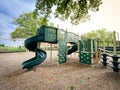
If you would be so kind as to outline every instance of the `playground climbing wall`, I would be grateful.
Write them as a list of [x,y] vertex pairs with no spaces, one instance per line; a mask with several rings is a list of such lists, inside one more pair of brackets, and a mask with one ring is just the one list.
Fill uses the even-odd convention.
[[86,64],[92,64],[91,50],[91,40],[89,39],[85,40],[80,40],[79,43],[79,62]]
[[66,31],[60,30],[58,30],[58,60],[59,64],[66,62],[66,52],[67,48],[66,41]]

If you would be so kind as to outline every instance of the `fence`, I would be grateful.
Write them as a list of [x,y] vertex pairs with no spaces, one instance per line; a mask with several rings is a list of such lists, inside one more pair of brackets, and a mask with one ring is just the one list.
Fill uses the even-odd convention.
[[18,52],[25,51],[24,42],[25,39],[10,39],[0,38],[0,53],[7,52]]

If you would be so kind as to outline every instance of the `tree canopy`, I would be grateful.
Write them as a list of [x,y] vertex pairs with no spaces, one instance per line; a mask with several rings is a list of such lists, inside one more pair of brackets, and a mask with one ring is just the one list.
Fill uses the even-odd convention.
[[32,36],[34,36],[36,34],[36,30],[42,25],[48,25],[48,20],[47,19],[43,17],[39,17],[33,14],[35,13],[31,12],[29,13],[24,13],[22,14],[17,18],[13,21],[13,23],[18,25],[15,30],[15,32],[14,30],[11,34],[12,38],[26,38]]
[[101,0],[36,0],[36,6],[35,13],[36,13],[41,16],[45,16],[46,18],[50,17],[51,12],[53,14],[55,14],[53,15],[57,18],[59,18],[63,20],[70,19],[72,24],[76,25],[80,23],[81,21],[85,21],[89,19],[89,13],[90,9],[92,11],[97,11],[99,10],[99,6],[103,3],[102,2]]
[[[99,39],[101,41],[111,41],[113,38],[113,32],[109,31],[105,31],[107,30],[103,28],[101,29],[99,29],[95,31],[88,32],[86,35],[87,38],[94,39]],[[111,39],[110,40],[110,38],[111,38]]]
[[[99,29],[95,31],[92,31],[86,34],[85,36],[86,38],[95,39],[99,40],[102,45],[105,46],[106,43],[112,43],[114,39],[113,40],[114,36],[113,38],[113,32],[109,31],[105,31],[107,30],[103,28],[104,29]],[[83,34],[83,36],[84,36],[84,35]]]

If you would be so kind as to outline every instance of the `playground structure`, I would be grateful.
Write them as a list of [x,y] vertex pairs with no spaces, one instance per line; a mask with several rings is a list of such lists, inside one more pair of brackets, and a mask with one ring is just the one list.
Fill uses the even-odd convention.
[[[39,48],[40,42],[45,42],[53,44],[58,44],[58,64],[60,64],[65,63],[67,59],[67,55],[69,55],[75,52],[79,54],[78,57],[79,55],[79,62],[82,63],[86,64],[90,64],[90,65],[94,63],[93,56],[93,55],[97,57],[98,57],[97,48],[97,41],[95,40],[87,39],[83,39],[81,38],[80,40],[80,36],[70,32],[68,32],[64,30],[53,27],[45,26],[44,25],[42,26],[37,30],[36,35],[36,36],[31,37],[25,40],[25,47],[31,51],[35,52],[35,57],[33,57],[33,58],[26,61],[22,63],[22,67],[23,69],[27,68],[25,69],[30,69],[35,66],[42,63],[46,58],[47,57],[47,53],[43,50],[42,50]],[[67,44],[70,43],[71,45],[72,46],[68,48]],[[98,58],[97,59],[98,61]]]
[[[119,35],[117,36],[118,38],[116,38],[116,34],[117,32],[114,31],[113,34],[113,38],[114,36],[113,41],[113,47],[103,47],[105,48],[101,50],[104,52],[100,55],[102,55],[102,62],[103,66],[107,66],[107,65],[111,67],[112,68],[114,72],[119,72],[120,69],[119,64],[120,64],[119,60],[120,56],[117,55],[120,53],[119,50],[120,52],[120,46]],[[107,58],[111,57],[113,59],[111,60],[113,61],[109,62],[109,59]],[[117,42],[118,42],[118,46],[117,47]],[[119,40],[117,41],[116,39],[117,39]],[[113,64],[111,65],[110,63],[111,63]]]

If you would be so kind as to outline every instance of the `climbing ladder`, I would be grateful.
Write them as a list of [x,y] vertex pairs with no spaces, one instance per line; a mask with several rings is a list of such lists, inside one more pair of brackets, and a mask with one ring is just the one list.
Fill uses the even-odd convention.
[[87,40],[80,40],[79,43],[79,61],[80,63],[89,64],[93,64],[93,54],[96,52],[95,41],[90,39],[85,39]]
[[66,53],[67,49],[66,40],[66,31],[62,30],[58,30],[58,62],[59,64],[67,62],[66,61]]

